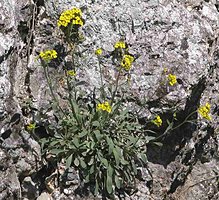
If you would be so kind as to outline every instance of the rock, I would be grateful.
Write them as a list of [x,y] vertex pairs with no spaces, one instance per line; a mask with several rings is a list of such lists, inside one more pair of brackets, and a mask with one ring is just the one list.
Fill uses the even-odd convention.
[[28,200],[35,199],[36,199],[37,193],[37,188],[34,182],[32,181],[31,177],[25,177],[23,181],[22,188],[22,194],[24,198],[25,196]]
[[[218,135],[219,69],[219,48],[218,29],[219,23],[218,0],[188,0],[184,1],[152,0],[147,1],[139,0],[123,0],[119,1],[109,0],[95,1],[61,0],[51,1],[8,0],[0,2],[0,134],[0,199],[19,199],[23,198],[32,199],[96,199],[90,196],[86,197],[78,197],[75,190],[80,183],[79,175],[73,170],[61,175],[54,169],[51,163],[42,163],[40,144],[36,141],[37,137],[25,131],[26,124],[32,121],[42,122],[38,131],[38,136],[46,135],[46,130],[42,124],[57,123],[51,108],[51,95],[45,79],[43,70],[37,58],[39,52],[45,49],[56,49],[60,59],[67,60],[66,53],[68,48],[63,41],[63,34],[57,26],[57,20],[61,12],[72,7],[81,7],[86,23],[81,30],[86,40],[79,46],[79,50],[84,53],[78,59],[78,75],[81,79],[81,88],[85,94],[89,94],[95,88],[100,88],[100,80],[97,68],[97,59],[93,51],[98,48],[103,48],[105,82],[115,80],[116,71],[111,59],[108,55],[114,49],[113,45],[117,41],[124,38],[129,45],[129,51],[135,55],[136,59],[130,72],[130,85],[124,87],[127,96],[131,97],[133,102],[127,103],[127,107],[131,110],[139,109],[139,102],[146,104],[140,114],[143,119],[150,120],[156,114],[162,114],[164,127],[156,130],[158,135],[162,134],[167,125],[166,120],[171,118],[176,112],[178,126],[193,111],[208,101],[211,105],[212,122],[206,122],[198,116],[194,118],[199,124],[185,124],[162,139],[163,147],[155,147],[148,145],[148,170],[141,169],[142,180],[138,183],[138,190],[135,194],[124,196],[124,199],[186,199],[190,200],[207,199],[219,199],[219,193],[217,185],[218,163]],[[48,69],[54,83],[58,83],[56,95],[64,108],[68,107],[64,99],[65,95],[61,81],[63,77],[63,61],[53,61]],[[177,84],[172,86],[168,83],[167,74],[173,74],[177,76]],[[65,182],[63,190],[53,180],[54,176],[57,181]],[[41,193],[50,183],[51,196],[46,192]],[[49,170],[37,179],[44,166]],[[47,116],[46,120],[42,120],[42,116]]]
[[37,199],[38,200],[52,200],[52,198],[48,193],[44,192],[42,193],[41,194]]
[[218,169],[218,162],[214,160],[210,162],[202,164],[199,162],[194,166],[190,174],[189,174],[185,183],[182,187],[178,188],[177,190],[172,196],[173,199],[180,199],[178,200],[185,199],[190,199],[194,200],[205,199],[217,199],[218,195],[217,189],[218,175],[217,173]]
[[0,198],[3,199],[21,199],[21,192],[20,183],[18,179],[18,177],[16,173],[16,168],[12,165],[9,167],[4,171],[0,171],[0,176],[1,180],[0,187]]

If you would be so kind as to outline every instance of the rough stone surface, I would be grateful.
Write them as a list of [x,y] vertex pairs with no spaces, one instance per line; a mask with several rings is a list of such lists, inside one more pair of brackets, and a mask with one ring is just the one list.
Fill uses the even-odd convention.
[[[82,52],[86,50],[79,61],[80,68],[78,74],[85,83],[81,88],[88,92],[101,84],[97,70],[97,59],[94,55],[94,49],[102,47],[106,56],[112,50],[114,43],[123,37],[130,46],[130,52],[138,56],[132,68],[130,84],[126,91],[136,101],[128,106],[138,109],[137,102],[146,101],[146,106],[142,113],[142,118],[151,119],[156,113],[161,114],[163,118],[169,119],[175,111],[180,124],[184,117],[206,102],[212,105],[211,113],[212,121],[208,123],[202,120],[196,125],[185,124],[162,140],[163,147],[148,146],[148,170],[140,169],[144,179],[139,180],[136,193],[131,195],[125,194],[119,199],[153,199],[157,200],[164,199],[181,200],[219,199],[218,183],[219,165],[218,159],[219,123],[218,117],[219,87],[219,0],[213,0],[144,0],[70,0],[32,0],[9,0],[0,2],[0,146],[0,199],[65,199],[102,199],[97,197],[78,195],[75,191],[79,184],[78,175],[73,171],[62,177],[67,179],[65,187],[60,189],[57,182],[61,173],[49,168],[41,159],[40,145],[35,141],[36,137],[26,132],[25,125],[36,118],[36,110],[48,115],[53,120],[51,113],[46,112],[49,107],[50,94],[47,86],[42,67],[40,67],[36,57],[41,50],[55,48],[64,60],[67,47],[63,44],[61,31],[57,28],[57,20],[61,12],[74,6],[83,8],[83,14],[87,24],[81,29],[86,39],[79,47]],[[50,73],[55,81],[62,79],[62,62],[59,62],[50,67]],[[112,66],[112,62],[107,56],[104,60],[106,66],[104,72],[110,81],[114,80],[116,73]],[[170,72],[178,77],[178,84],[173,87],[168,85],[167,76]],[[59,97],[63,96],[61,84],[58,90]],[[40,129],[40,134],[44,134],[44,131]]]
[[0,152],[1,165],[0,168],[0,176],[1,180],[0,187],[0,199],[20,199],[21,197],[21,192],[20,183],[17,175],[15,166],[13,166],[12,161],[9,157],[6,152],[1,149]]

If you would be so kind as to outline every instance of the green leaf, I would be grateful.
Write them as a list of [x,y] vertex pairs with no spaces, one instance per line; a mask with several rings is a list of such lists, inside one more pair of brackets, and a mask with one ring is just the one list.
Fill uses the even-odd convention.
[[94,126],[99,127],[100,125],[99,121],[93,121],[92,124]]
[[90,167],[89,174],[93,174],[94,172],[94,165],[93,165]]
[[103,158],[100,158],[101,163],[107,168],[108,168],[108,163],[107,159]]
[[95,187],[94,195],[96,196],[98,194],[99,188],[98,180],[96,180]]
[[72,160],[72,154],[67,158],[66,163],[66,168],[69,168],[71,166]]
[[85,169],[87,166],[83,159],[80,159],[80,164],[83,169]]
[[44,149],[45,144],[49,143],[47,142],[49,141],[45,138],[41,138],[43,139],[39,139],[41,140],[39,141],[41,145],[41,148]]
[[153,136],[146,136],[147,143],[148,142],[151,140],[155,139],[155,137]]
[[107,170],[107,174],[106,187],[108,194],[111,194],[113,190],[112,186],[112,184],[113,186],[112,179],[113,170],[110,164]]
[[152,143],[158,146],[162,147],[164,145],[160,142],[154,142]]
[[89,141],[85,141],[84,144],[87,148],[91,148],[90,147],[91,142]]
[[120,161],[120,158],[119,153],[118,153],[116,148],[113,149],[114,158],[115,156],[116,165],[119,165]]
[[94,159],[93,155],[90,159],[90,162],[89,160],[88,165],[92,165],[94,163]]
[[122,157],[120,161],[122,165],[128,165],[130,163],[127,161],[123,158]]
[[76,102],[72,100],[71,101],[73,106],[76,114],[78,118],[78,115],[77,115],[79,112],[79,108]]
[[116,145],[115,147],[116,151],[121,159],[122,156],[122,149],[118,146]]
[[69,149],[73,150],[77,150],[78,149],[77,146],[76,148],[74,144],[68,144]]
[[63,138],[60,134],[56,133],[55,133],[53,137],[58,139],[62,139]]
[[58,140],[50,142],[49,146],[50,144],[50,146],[54,146],[60,142],[61,141]]
[[57,155],[66,151],[62,149],[53,149],[49,151],[51,152],[49,153]]
[[126,178],[129,183],[131,182],[131,178],[129,172],[128,174],[126,170],[125,169],[124,174]]
[[147,162],[147,158],[146,154],[142,153],[140,153],[140,157],[143,162],[146,163]]
[[122,188],[121,187],[121,181],[117,175],[115,175],[115,184],[118,189]]
[[132,167],[134,174],[135,175],[137,175],[137,168],[134,161],[131,161]]
[[78,167],[80,163],[78,158],[75,158],[74,163],[74,165]]
[[128,138],[131,143],[131,144],[135,144],[139,139],[138,137],[130,136]]
[[95,130],[94,132],[95,136],[98,141],[102,138],[102,136],[99,130]]
[[85,176],[85,183],[88,183],[90,180],[90,174],[87,174],[86,178]]
[[90,145],[90,149],[92,149],[93,150],[96,144],[94,141],[91,141]]
[[72,141],[76,148],[78,148],[80,146],[79,141],[79,139],[78,138],[74,138],[73,141]]
[[128,114],[129,110],[127,109],[123,110],[120,114],[120,116],[126,116]]
[[108,146],[109,146],[109,155],[112,154],[114,148],[114,144],[112,140],[112,139],[107,136],[106,138]]
[[82,138],[87,135],[87,131],[85,130],[84,130],[77,135],[79,136],[77,137]]
[[112,109],[112,113],[118,113],[119,112],[119,108],[120,108],[122,104],[122,100],[121,100],[116,103],[114,105]]

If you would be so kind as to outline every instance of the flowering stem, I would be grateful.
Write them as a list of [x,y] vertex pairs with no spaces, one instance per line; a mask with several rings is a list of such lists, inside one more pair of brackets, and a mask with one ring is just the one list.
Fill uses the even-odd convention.
[[[67,79],[68,95],[68,100],[70,104],[72,113],[79,126],[81,126],[81,124],[78,118],[76,111],[75,106],[73,102],[73,101],[76,102],[76,91],[74,82],[72,87],[71,88],[71,84],[69,79],[69,75],[65,72],[66,77],[67,75]],[[74,70],[75,72],[74,61],[74,56],[75,46],[74,42],[73,45],[70,41],[69,43],[69,47],[70,45],[72,59]],[[73,86],[74,96],[72,95],[71,91]]]
[[44,65],[43,67],[45,76],[48,84],[49,86],[50,91],[53,99],[55,101],[56,105],[62,113],[66,116],[67,116],[63,109],[61,108],[57,99],[53,91],[51,79],[50,79],[47,66]]
[[101,90],[100,88],[101,91],[102,99],[106,100],[105,99],[105,94],[103,84],[103,79],[102,68],[100,64],[100,60],[98,56],[98,63],[100,75],[101,83]]
[[115,84],[116,82],[116,86],[114,91],[112,95],[111,106],[113,104],[115,96],[117,92],[119,83],[119,78],[121,73],[121,69],[120,67],[116,80]]
[[[160,139],[166,135],[170,132],[180,127],[184,124],[188,122],[193,123],[193,120],[188,120],[193,114],[197,112],[198,111],[193,111],[195,112],[190,113],[185,119],[182,123],[177,126],[172,128],[172,127],[173,126],[169,125],[163,134],[159,136],[152,140],[149,141],[152,142],[156,141]],[[171,125],[173,123],[172,121]]]
[[[68,93],[69,97],[68,95],[68,100],[70,104],[72,112],[72,113],[78,124],[80,127],[80,123],[77,116],[74,105],[72,101],[73,98],[71,92],[71,87],[68,74],[66,72],[67,80]],[[75,95],[76,97],[76,94]]]
[[73,25],[71,22],[70,26],[68,26],[66,38],[67,38],[67,41],[70,45],[71,41],[71,33]]
[[191,116],[197,112],[196,110],[194,111],[188,115],[182,123],[175,127],[171,129],[171,131],[176,129],[183,125],[184,124],[193,120],[189,120],[188,122],[188,120]]

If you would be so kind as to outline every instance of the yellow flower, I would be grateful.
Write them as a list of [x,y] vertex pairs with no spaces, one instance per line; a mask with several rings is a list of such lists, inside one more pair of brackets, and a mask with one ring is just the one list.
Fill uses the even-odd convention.
[[209,115],[211,106],[210,105],[209,103],[206,103],[205,106],[200,106],[198,110],[198,113],[204,118],[208,120],[211,120],[211,116]]
[[59,18],[58,23],[57,23],[60,28],[60,26],[67,27],[70,22],[72,22],[72,24],[83,26],[84,23],[82,19],[82,12],[81,10],[77,8],[72,8],[74,9],[64,11]]
[[72,24],[83,26],[84,23],[83,22],[81,18],[77,16],[74,18],[73,17]]
[[29,124],[28,124],[26,128],[27,128],[28,131],[31,131],[35,129],[36,127],[36,123],[31,123]]
[[49,61],[53,59],[57,58],[57,52],[54,50],[45,50],[47,51],[40,52],[39,57],[45,61]]
[[121,65],[126,71],[129,71],[134,60],[134,57],[130,55],[124,55],[122,60]]
[[109,103],[110,102],[105,102],[103,103],[99,103],[97,106],[97,110],[101,110],[105,111],[109,113],[113,110],[112,109]]
[[126,46],[125,42],[121,41],[119,41],[115,43],[114,48],[117,49],[119,48],[124,49],[126,48]]
[[71,10],[73,14],[73,15],[81,17],[82,15],[82,11],[81,10],[77,8],[75,8],[71,9]]
[[67,75],[72,76],[76,76],[76,72],[73,70],[68,70],[67,73]]
[[99,49],[95,50],[95,54],[97,55],[101,55],[102,53],[102,49],[101,48],[97,48]]
[[169,73],[168,78],[169,84],[172,86],[176,84],[177,82],[177,80],[176,75],[170,74]]
[[97,110],[103,110],[104,109],[104,105],[100,103],[97,105]]
[[153,121],[152,119],[152,124],[153,122],[156,126],[160,127],[162,124],[162,120],[159,115],[158,116],[157,115]]
[[168,69],[166,66],[163,70],[164,73],[167,73]]

